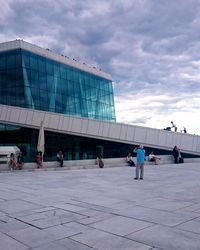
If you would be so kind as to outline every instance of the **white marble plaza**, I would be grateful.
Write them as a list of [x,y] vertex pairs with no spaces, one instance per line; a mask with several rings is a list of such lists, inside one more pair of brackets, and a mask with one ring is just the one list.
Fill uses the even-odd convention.
[[135,168],[125,167],[98,169],[47,171],[40,170],[34,171],[17,171],[0,173],[0,250],[27,250],[31,249],[38,250],[87,250],[91,249],[108,250],[200,250],[200,163],[186,163],[178,165],[173,164],[156,166],[150,165],[145,167],[144,180],[133,180]]

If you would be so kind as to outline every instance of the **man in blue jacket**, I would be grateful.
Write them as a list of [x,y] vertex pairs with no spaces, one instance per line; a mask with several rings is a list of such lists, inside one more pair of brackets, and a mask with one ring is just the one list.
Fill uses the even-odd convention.
[[133,151],[134,152],[137,154],[136,158],[137,156],[136,171],[136,177],[134,179],[138,180],[139,179],[139,175],[141,180],[143,179],[144,169],[145,155],[145,151],[143,145],[139,145],[141,146],[135,148]]

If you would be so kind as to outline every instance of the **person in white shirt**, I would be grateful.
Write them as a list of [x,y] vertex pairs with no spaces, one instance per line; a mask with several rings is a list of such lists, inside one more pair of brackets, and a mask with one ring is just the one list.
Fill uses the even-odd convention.
[[177,132],[177,126],[173,123],[175,122],[171,121],[172,127],[170,128],[174,128],[174,131]]
[[161,160],[161,158],[160,158],[155,155],[154,156],[153,150],[149,155],[148,157],[149,161],[155,162],[155,165],[158,165],[159,160]]

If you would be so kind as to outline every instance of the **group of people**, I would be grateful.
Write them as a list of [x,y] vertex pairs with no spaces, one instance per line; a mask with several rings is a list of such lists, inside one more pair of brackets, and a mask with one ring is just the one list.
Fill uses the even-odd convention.
[[[135,164],[132,156],[131,153],[128,154],[126,160],[130,167],[131,166],[136,166],[136,174],[134,179],[136,180],[140,179],[143,180],[144,170],[144,164],[146,159],[145,156],[145,151],[143,145],[141,145],[139,146],[134,148],[133,153],[136,153],[136,160],[137,160],[136,164]],[[149,161],[153,162],[157,165],[159,160],[161,160],[161,158],[155,155],[152,150],[152,152],[149,154],[148,159]]]
[[[14,153],[11,153],[10,156],[8,163],[9,168],[11,171],[14,170],[22,170],[24,165],[24,158],[22,152],[20,151],[18,155],[17,154],[17,158]],[[42,156],[42,152],[38,152],[36,156],[35,160],[37,167],[38,168],[42,168],[43,159]]]
[[[177,128],[178,129],[174,122],[172,120],[171,122],[171,126],[170,127],[166,127],[164,130],[172,131],[170,130],[174,129],[174,132],[177,132]],[[187,133],[187,131],[185,127],[182,128],[184,129],[180,130],[180,132]]]
[[[161,158],[155,155],[153,151],[152,150],[148,157],[148,159],[150,162],[154,162],[156,166],[157,164],[158,166],[158,164],[161,159]],[[135,166],[135,163],[131,154],[132,153],[129,153],[126,158],[126,160],[128,164],[130,167]]]
[[21,151],[20,151],[16,159],[14,153],[12,153],[10,154],[10,158],[8,163],[10,170],[14,170],[17,169],[22,170],[24,163],[24,159]]
[[[128,154],[126,158],[127,163],[132,167],[132,166],[136,166],[136,177],[133,179],[143,179],[144,169],[144,164],[146,159],[145,156],[145,151],[143,145],[134,148],[133,153],[136,153],[136,157],[137,161],[135,165],[135,163],[131,154],[131,153]],[[10,156],[9,164],[10,170],[17,169],[21,170],[23,167],[24,163],[24,159],[21,150],[19,153],[16,160],[14,153],[11,153]],[[184,162],[184,160],[181,156],[180,147],[179,149],[176,145],[173,149],[172,154],[174,158],[174,162],[175,164]],[[161,159],[161,158],[155,155],[153,151],[148,155],[148,160],[155,163],[155,165],[157,165]],[[42,152],[38,152],[35,159],[37,166],[37,168],[42,168],[43,159]],[[61,150],[59,150],[56,156],[57,160],[60,164],[60,167],[63,167],[64,160],[64,156]],[[100,168],[104,168],[104,163],[101,155],[99,154],[96,159],[96,163]]]
[[[144,164],[146,159],[145,156],[145,151],[143,145],[141,145],[139,146],[134,148],[133,153],[136,153],[136,160],[137,160],[136,164],[135,164],[131,155],[131,153],[129,153],[126,160],[130,167],[131,166],[136,166],[135,180],[141,179],[142,180],[143,180],[144,172]],[[175,164],[180,163],[184,163],[184,159],[182,158],[180,148],[179,149],[176,145],[172,150],[172,154],[174,158],[174,162]],[[157,165],[161,158],[155,155],[152,150],[148,157],[148,160],[153,162]]]
[[[23,168],[24,162],[24,158],[22,152],[20,151],[16,158],[15,153],[11,153],[10,156],[8,163],[9,169],[12,170],[22,170]],[[35,160],[37,167],[38,168],[42,168],[43,164],[43,157],[42,152],[37,152],[35,159]],[[60,164],[60,167],[63,167],[64,157],[62,151],[59,151],[57,154],[57,160]]]
[[[42,152],[38,152],[36,156],[36,160],[37,168],[42,168],[43,159]],[[64,160],[64,156],[62,151],[60,150],[59,150],[56,156],[56,159],[59,163],[61,168],[62,166],[63,168]]]

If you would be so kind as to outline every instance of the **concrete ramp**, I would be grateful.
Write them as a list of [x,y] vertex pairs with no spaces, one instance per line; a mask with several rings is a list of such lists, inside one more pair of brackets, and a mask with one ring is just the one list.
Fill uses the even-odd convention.
[[164,130],[124,124],[82,118],[74,116],[70,116],[48,112],[16,107],[14,106],[0,105],[0,123],[8,124],[37,129],[39,129],[41,121],[44,121],[44,129],[50,131],[65,134],[77,135],[79,136],[92,138],[129,144],[142,144],[145,146],[167,150],[171,150],[176,145],[181,148],[182,152],[200,156],[200,136],[168,131]]

